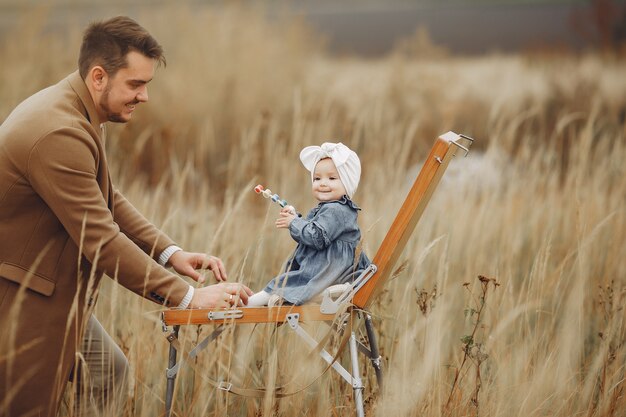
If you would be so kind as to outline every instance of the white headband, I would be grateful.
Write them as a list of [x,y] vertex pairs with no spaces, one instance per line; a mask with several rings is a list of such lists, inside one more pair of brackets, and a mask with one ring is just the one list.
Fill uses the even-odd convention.
[[331,158],[336,167],[341,181],[349,198],[352,198],[358,186],[360,180],[361,168],[360,161],[356,153],[341,143],[332,143],[326,142],[319,146],[309,146],[304,148],[300,154],[300,158],[306,169],[310,171],[312,180],[313,180],[314,171],[315,167],[320,160],[324,158]]

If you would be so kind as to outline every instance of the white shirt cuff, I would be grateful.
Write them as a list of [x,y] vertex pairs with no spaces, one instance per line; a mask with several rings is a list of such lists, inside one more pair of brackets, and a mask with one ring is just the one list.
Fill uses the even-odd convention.
[[171,245],[166,248],[160,255],[158,259],[158,263],[163,266],[165,266],[169,260],[169,259],[175,252],[180,251],[183,249],[175,245]]
[[194,287],[190,285],[187,293],[181,302],[178,306],[178,308],[183,309],[187,309],[193,297],[194,293]]

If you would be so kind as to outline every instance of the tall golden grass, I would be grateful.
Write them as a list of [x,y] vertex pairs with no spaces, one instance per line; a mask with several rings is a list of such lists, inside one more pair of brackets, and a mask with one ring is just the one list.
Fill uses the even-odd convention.
[[[407,42],[383,59],[329,56],[318,36],[300,20],[277,15],[269,19],[264,12],[238,3],[217,8],[177,9],[159,7],[138,17],[166,47],[168,63],[149,87],[151,102],[138,111],[131,124],[111,128],[107,145],[115,180],[127,197],[185,248],[212,253],[224,259],[231,279],[258,289],[277,272],[294,245],[287,234],[272,228],[277,211],[251,191],[256,182],[266,184],[303,211],[315,204],[307,191],[309,178],[297,159],[302,146],[340,139],[360,154],[364,172],[355,199],[363,209],[360,219],[366,251],[373,257],[434,137],[451,129],[478,139],[468,158],[455,158],[402,256],[406,266],[388,285],[372,307],[384,361],[385,389],[379,393],[371,367],[364,368],[368,416],[624,416],[625,410],[626,322],[623,315],[626,302],[626,87],[626,62],[618,57],[593,54],[454,56],[443,54],[406,55]],[[175,405],[178,415],[344,416],[354,414],[351,388],[329,372],[307,391],[285,399],[245,399],[214,390],[203,379],[203,375],[251,386],[280,385],[295,377],[301,385],[311,380],[323,367],[303,354],[303,347],[284,326],[243,329],[221,336],[217,348],[200,355],[197,373],[186,367],[178,377]],[[155,305],[108,281],[103,284],[96,314],[129,357],[134,380],[125,416],[155,416],[163,411],[167,349]],[[43,15],[0,43],[0,121],[23,98],[74,70],[81,28],[72,26],[65,32],[43,33],[47,17]],[[188,327],[181,332],[187,342],[197,341],[211,329]],[[61,415],[72,415],[71,407],[62,406]]]

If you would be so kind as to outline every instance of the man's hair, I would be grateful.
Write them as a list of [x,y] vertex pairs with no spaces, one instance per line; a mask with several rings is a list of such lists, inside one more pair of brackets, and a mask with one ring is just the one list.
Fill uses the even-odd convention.
[[150,33],[131,18],[124,16],[118,16],[104,21],[91,23],[85,30],[78,60],[79,72],[84,81],[91,67],[98,65],[102,66],[109,76],[113,77],[119,69],[124,68],[128,65],[126,56],[131,51],[136,51],[165,65],[166,61],[164,56],[163,49]]

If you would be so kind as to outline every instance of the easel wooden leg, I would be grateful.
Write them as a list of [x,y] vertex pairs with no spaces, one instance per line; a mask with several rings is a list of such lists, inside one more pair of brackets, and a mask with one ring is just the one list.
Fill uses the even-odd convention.
[[[165,406],[165,417],[170,417],[173,399],[174,389],[176,374],[174,373],[170,375],[170,373],[166,372],[167,383],[166,387]],[[168,370],[173,368],[176,364],[177,358],[177,352],[174,346],[170,342],[169,353],[168,366]],[[175,337],[178,337],[179,327],[181,326],[173,326],[173,332]]]
[[374,368],[379,389],[379,393],[383,393],[383,374],[381,364],[381,359],[378,348],[375,334],[371,317],[369,314],[365,314],[365,324],[370,350],[370,359]]

